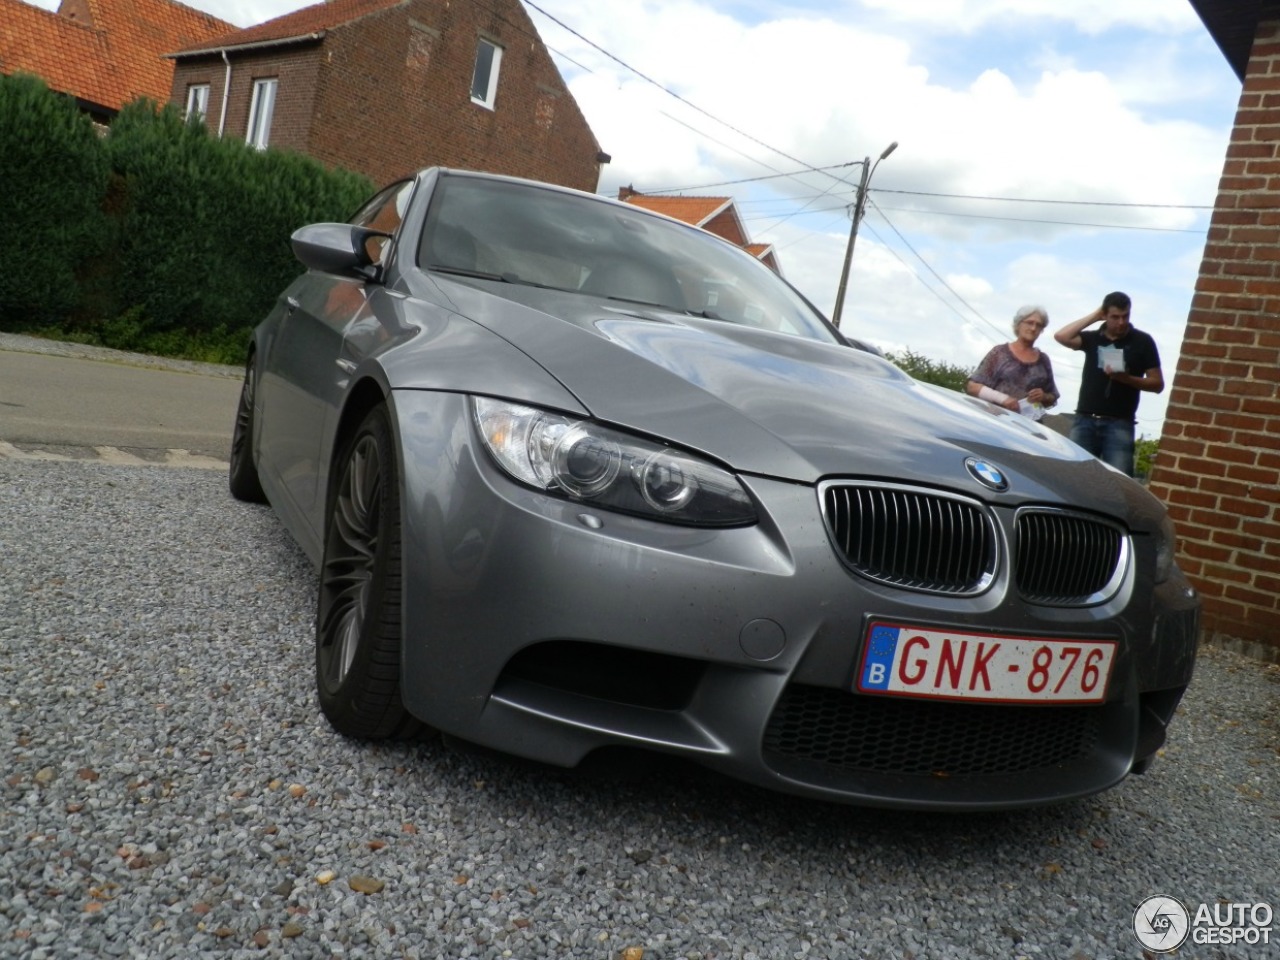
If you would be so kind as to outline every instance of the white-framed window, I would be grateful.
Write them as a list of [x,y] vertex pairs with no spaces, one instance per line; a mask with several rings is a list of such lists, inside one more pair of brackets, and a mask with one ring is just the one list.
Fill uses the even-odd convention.
[[266,149],[269,143],[270,131],[278,83],[276,78],[254,80],[246,143],[258,149]]
[[499,72],[503,48],[486,39],[479,39],[471,89],[471,101],[490,109],[494,109]]
[[190,118],[195,117],[202,120],[207,114],[210,89],[210,84],[192,84],[188,86],[185,117]]

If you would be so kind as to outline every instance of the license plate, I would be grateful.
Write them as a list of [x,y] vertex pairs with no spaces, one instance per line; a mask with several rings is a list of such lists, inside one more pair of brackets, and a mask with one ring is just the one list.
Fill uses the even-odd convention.
[[1105,699],[1116,649],[1114,641],[1070,640],[983,634],[874,621],[869,627],[856,685],[858,692],[892,696],[999,702],[1097,703]]

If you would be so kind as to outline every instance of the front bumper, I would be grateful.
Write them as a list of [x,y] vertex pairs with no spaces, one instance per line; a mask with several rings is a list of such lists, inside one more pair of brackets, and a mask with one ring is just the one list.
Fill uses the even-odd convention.
[[[493,465],[475,436],[464,396],[403,390],[392,395],[402,454],[404,602],[403,693],[408,710],[445,733],[512,754],[570,767],[600,747],[635,746],[693,759],[739,779],[791,793],[861,804],[947,809],[997,809],[1047,803],[1090,794],[1114,785],[1160,745],[1168,719],[1192,673],[1199,604],[1180,575],[1157,588],[1133,580],[1106,605],[1068,609],[1023,603],[1003,576],[976,598],[946,597],[893,588],[854,576],[839,562],[828,539],[814,487],[754,477],[743,479],[761,509],[761,523],[745,529],[679,528],[547,497],[513,482]],[[851,692],[867,625],[872,617],[996,633],[1117,640],[1118,650],[1107,702],[1086,708],[903,701]]]

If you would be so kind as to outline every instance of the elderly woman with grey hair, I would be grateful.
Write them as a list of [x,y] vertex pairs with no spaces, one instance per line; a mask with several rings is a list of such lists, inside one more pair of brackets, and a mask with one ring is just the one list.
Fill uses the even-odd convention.
[[1050,359],[1034,344],[1048,323],[1048,312],[1038,304],[1018,308],[1013,321],[1014,341],[991,348],[966,384],[966,391],[971,395],[1038,419],[1043,416],[1044,410],[1057,404],[1060,394],[1055,382]]

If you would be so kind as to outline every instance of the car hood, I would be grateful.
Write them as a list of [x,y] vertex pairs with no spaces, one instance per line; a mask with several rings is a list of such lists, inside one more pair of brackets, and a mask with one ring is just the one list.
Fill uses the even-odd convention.
[[1087,503],[1121,517],[1140,511],[1150,496],[1137,484],[1106,467],[1050,428],[965,395],[918,382],[890,363],[861,350],[631,304],[530,287],[439,278],[438,285],[456,310],[510,342],[545,368],[598,419],[704,453],[742,472],[807,483],[830,477],[887,478],[962,489],[992,497],[967,470],[965,460],[974,457],[996,464],[1010,480],[1006,499]]

